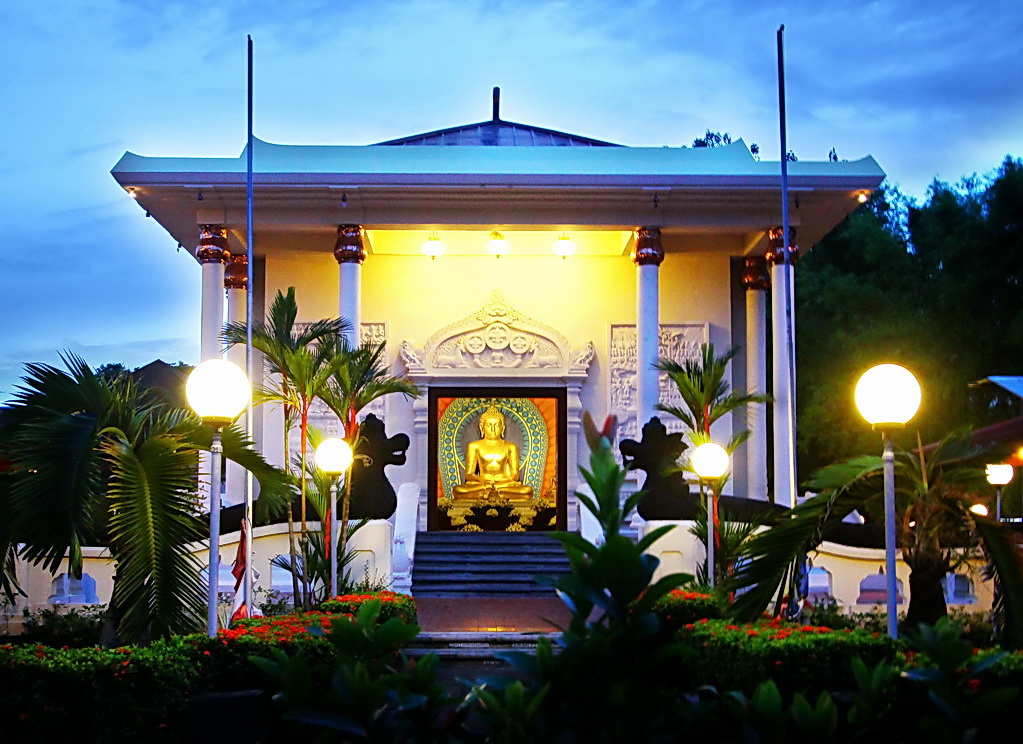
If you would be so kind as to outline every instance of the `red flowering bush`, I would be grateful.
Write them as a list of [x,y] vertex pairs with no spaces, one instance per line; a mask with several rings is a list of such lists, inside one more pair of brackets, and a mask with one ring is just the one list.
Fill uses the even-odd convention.
[[336,618],[351,619],[353,614],[333,611],[327,612],[314,610],[305,612],[296,612],[283,615],[250,618],[237,621],[229,628],[218,632],[218,637],[232,641],[246,636],[279,643],[289,643],[298,638],[312,638],[316,630],[328,631]]
[[896,658],[897,644],[883,634],[848,629],[836,630],[823,626],[802,625],[774,619],[751,624],[735,624],[722,620],[705,618],[684,624],[675,638],[683,649],[681,669],[691,687],[710,684],[720,689],[735,689],[750,692],[762,681],[773,679],[784,694],[807,689],[832,689],[852,686],[851,661],[858,656],[870,667],[880,660],[892,661]]
[[362,604],[373,599],[381,600],[380,622],[382,623],[393,617],[397,617],[408,624],[417,624],[417,612],[414,600],[411,596],[390,591],[381,591],[362,594],[352,594],[337,596],[326,601],[321,604],[321,609],[327,612],[355,615]]
[[688,623],[707,618],[717,619],[723,616],[723,605],[720,599],[712,594],[687,591],[680,589],[675,589],[658,599],[653,608],[661,623],[662,631],[673,633]]

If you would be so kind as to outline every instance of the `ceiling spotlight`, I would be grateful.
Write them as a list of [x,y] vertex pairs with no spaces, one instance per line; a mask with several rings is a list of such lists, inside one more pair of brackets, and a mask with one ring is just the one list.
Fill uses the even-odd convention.
[[552,243],[552,251],[563,259],[576,254],[577,250],[577,245],[564,233]]
[[347,198],[346,193],[342,192],[341,203],[341,207],[346,209],[347,205]]
[[135,188],[130,186],[127,190],[130,197],[130,198],[137,199],[138,195]]
[[490,233],[490,238],[487,247],[489,252],[496,257],[499,258],[507,253],[509,246],[508,242],[501,233],[495,230]]
[[858,202],[861,204],[868,202],[868,193],[864,191],[858,192],[856,197]]
[[203,193],[200,190],[197,195],[197,201],[203,201],[204,199]]
[[435,231],[422,243],[421,248],[422,253],[434,260],[439,256],[444,255],[446,248],[445,244],[441,241]]

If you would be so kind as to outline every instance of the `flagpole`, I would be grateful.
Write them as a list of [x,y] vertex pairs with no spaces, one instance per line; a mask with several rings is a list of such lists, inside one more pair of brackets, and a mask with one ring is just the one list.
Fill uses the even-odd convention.
[[784,23],[777,32],[778,79],[781,157],[781,187],[783,243],[782,247],[783,265],[783,295],[785,314],[784,343],[785,366],[788,371],[788,386],[785,415],[787,419],[787,438],[786,447],[790,460],[786,465],[786,484],[774,484],[777,492],[780,485],[783,491],[791,494],[792,505],[796,504],[796,490],[795,383],[796,376],[793,329],[793,300],[788,178],[788,149],[787,144],[783,41]]
[[[247,35],[247,138],[246,217],[247,271],[246,296],[246,372],[251,385],[255,380],[253,367],[254,357],[252,343],[254,276],[253,181],[253,43],[251,35]],[[253,521],[253,476],[251,470],[246,470],[245,507],[245,517],[249,526],[249,539],[246,549],[250,555],[245,555],[244,594],[248,616],[252,616],[254,608],[253,579],[252,571]],[[249,440],[254,442],[254,425],[252,397],[250,394],[246,414],[246,433]]]

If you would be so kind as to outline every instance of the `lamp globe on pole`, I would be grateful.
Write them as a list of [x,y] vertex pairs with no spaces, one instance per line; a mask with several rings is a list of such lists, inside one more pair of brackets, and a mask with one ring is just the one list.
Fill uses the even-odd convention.
[[186,382],[186,397],[190,406],[207,425],[222,427],[234,421],[246,407],[250,399],[251,394],[249,382],[243,370],[235,364],[225,359],[212,359],[201,363],[193,369]]
[[920,406],[922,395],[920,386],[914,375],[904,367],[894,364],[880,364],[870,369],[861,376],[855,388],[855,400],[857,408],[865,420],[873,426],[884,431],[885,427],[897,428],[908,422],[916,413]]
[[896,364],[880,364],[866,371],[857,382],[854,395],[856,405],[863,418],[882,433],[884,490],[887,627],[889,636],[897,639],[897,583],[895,554],[896,544],[895,526],[894,455],[890,431],[903,427],[916,413],[921,403],[921,388],[914,375],[908,370]]
[[332,437],[322,441],[316,449],[314,457],[316,466],[330,477],[330,497],[329,538],[327,542],[327,556],[330,563],[330,596],[334,597],[338,595],[337,578],[338,559],[337,550],[337,477],[348,471],[352,464],[354,455],[350,444],[343,439]]
[[707,545],[708,579],[709,586],[713,589],[715,585],[715,545],[716,539],[715,522],[718,481],[727,472],[729,465],[729,456],[726,450],[719,444],[712,442],[707,442],[696,447],[690,457],[690,463],[702,482],[709,482],[711,489],[711,500],[707,515]]
[[996,487],[996,520],[1002,521],[1002,488],[1013,480],[1014,473],[1014,469],[1012,465],[1007,463],[998,463],[986,465],[986,475],[988,482]]
[[213,429],[210,464],[210,546],[209,550],[207,626],[208,636],[213,637],[217,631],[217,594],[219,582],[219,547],[221,502],[220,495],[220,477],[222,452],[221,429],[234,421],[247,406],[252,393],[245,373],[236,365],[226,359],[212,359],[201,363],[193,369],[186,382],[186,397],[189,404],[202,421]]
[[729,455],[723,446],[713,442],[708,442],[698,446],[693,452],[690,459],[691,464],[699,477],[708,480],[722,477],[727,471],[729,464]]

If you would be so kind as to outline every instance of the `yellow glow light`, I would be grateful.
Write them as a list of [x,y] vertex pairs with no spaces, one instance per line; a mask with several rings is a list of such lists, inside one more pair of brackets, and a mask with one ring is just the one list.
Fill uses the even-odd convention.
[[970,511],[978,515],[986,517],[989,513],[987,507],[982,504],[978,503],[970,506]]
[[432,259],[442,255],[446,252],[446,247],[436,234],[432,234],[421,246],[421,250],[424,255],[428,256]]
[[712,442],[708,442],[697,447],[693,452],[689,461],[699,477],[707,479],[719,478],[725,474],[729,465],[729,457],[727,451],[719,444]]
[[1014,474],[1014,470],[1013,466],[1006,463],[998,463],[996,464],[988,464],[986,467],[986,476],[989,483],[996,486],[1002,486],[1006,485],[1012,481]]
[[490,238],[487,245],[488,251],[494,256],[499,258],[508,253],[509,247],[509,243],[500,232],[495,230],[490,233]]
[[577,251],[577,246],[565,233],[552,243],[552,251],[557,255],[564,259],[570,256],[574,256]]
[[225,359],[212,359],[201,363],[192,370],[186,382],[186,397],[189,404],[199,417],[207,422],[217,424],[226,424],[235,420],[247,406],[251,394],[249,382],[243,370],[235,364]]
[[867,192],[862,191],[857,194],[857,201],[861,204],[865,203],[869,199]]
[[921,403],[921,390],[919,384],[913,374],[903,367],[895,364],[881,364],[870,369],[861,376],[855,388],[855,403],[862,416],[872,425],[903,425],[915,415]]
[[353,452],[349,443],[340,438],[332,437],[322,441],[315,451],[315,461],[318,468],[331,475],[336,475],[346,472],[353,462]]

